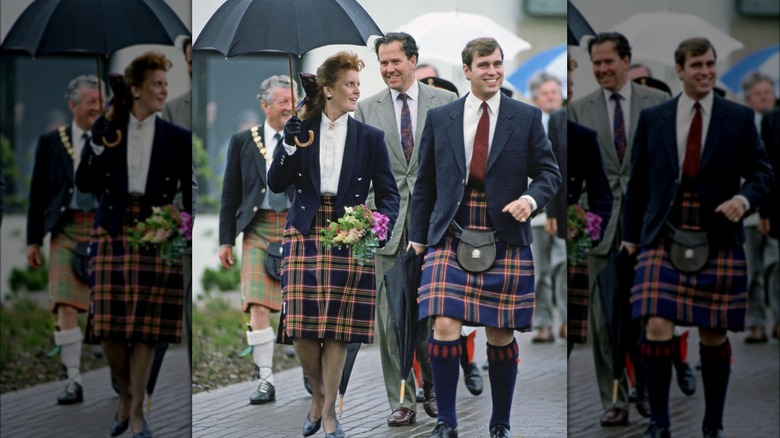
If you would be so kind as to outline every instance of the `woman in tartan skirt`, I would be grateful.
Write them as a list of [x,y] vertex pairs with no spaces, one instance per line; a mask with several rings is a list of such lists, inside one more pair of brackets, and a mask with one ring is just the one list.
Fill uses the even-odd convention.
[[[120,403],[110,425],[110,436],[118,436],[130,427],[135,437],[152,437],[142,411],[142,404],[154,354],[154,345],[158,342],[181,342],[183,284],[181,260],[163,260],[158,250],[129,246],[129,230],[152,214],[152,207],[171,204],[179,187],[189,187],[191,175],[186,168],[187,163],[177,166],[173,164],[190,154],[191,141],[189,132],[158,118],[155,114],[162,110],[167,94],[166,72],[172,63],[160,53],[149,52],[136,58],[125,70],[123,79],[112,85],[115,89],[114,103],[108,116],[111,120],[101,117],[93,124],[91,147],[87,147],[76,174],[76,184],[80,191],[96,193],[100,201],[92,234],[89,289],[91,296],[87,338],[101,343],[120,392]],[[184,209],[191,212],[191,190],[182,190]],[[121,140],[116,143],[117,131],[121,134]]]
[[[752,110],[714,95],[713,88],[717,77],[715,48],[705,38],[692,38],[681,42],[675,53],[676,72],[683,83],[683,93],[675,99],[643,111],[639,118],[632,157],[632,172],[626,194],[623,218],[623,246],[632,254],[639,252],[631,297],[632,317],[647,319],[641,354],[646,372],[651,412],[651,421],[644,438],[670,438],[669,391],[673,360],[678,344],[673,338],[674,325],[697,326],[700,338],[701,373],[706,407],[701,429],[705,438],[723,437],[723,414],[731,365],[731,349],[726,330],[739,331],[744,329],[747,304],[747,280],[742,219],[749,210],[756,207],[767,193],[772,174],[765,151],[757,133]],[[708,248],[703,256],[704,266],[686,266],[671,258],[672,233],[675,229],[707,233]],[[695,248],[686,250],[686,258],[694,255]]]
[[[269,188],[276,193],[283,192],[293,183],[297,192],[288,213],[283,245],[282,290],[285,321],[279,332],[291,339],[313,391],[312,405],[303,423],[303,436],[313,435],[322,425],[328,437],[345,436],[335,416],[335,400],[346,356],[347,342],[372,343],[375,300],[373,261],[360,265],[350,254],[348,248],[327,248],[320,243],[320,229],[344,214],[344,208],[365,203],[371,186],[377,210],[389,218],[388,229],[392,229],[398,214],[400,198],[390,164],[382,132],[350,117],[347,112],[354,111],[360,94],[358,73],[365,65],[354,53],[340,52],[327,59],[317,70],[316,83],[304,80],[307,96],[303,104],[302,119],[293,116],[285,125],[284,146],[277,151],[268,174]],[[309,147],[295,147],[306,141],[313,141]]]

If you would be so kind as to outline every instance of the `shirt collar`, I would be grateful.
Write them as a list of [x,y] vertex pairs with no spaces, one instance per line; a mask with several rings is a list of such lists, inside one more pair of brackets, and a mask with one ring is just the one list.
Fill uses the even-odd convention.
[[144,120],[143,122],[139,122],[134,116],[131,111],[129,117],[129,128],[135,129],[138,123],[141,123],[141,129],[145,130],[149,129],[153,126],[156,120],[156,115],[151,115]]
[[[419,87],[418,82],[416,79],[405,93],[407,94],[408,98],[414,101],[418,101],[419,93]],[[399,98],[398,97],[401,92],[394,89],[390,89],[391,96],[394,102]]]
[[[623,87],[616,92],[621,95],[621,100],[626,101],[630,101],[632,88],[631,87],[631,81],[627,80]],[[609,102],[611,99],[611,97],[614,92],[606,89],[602,89],[606,100]]]
[[84,142],[82,138],[82,134],[86,133],[89,137],[90,133],[84,131],[73,121],[71,124],[71,140],[74,145],[78,144],[78,148],[82,146]]
[[330,121],[323,111],[320,125],[322,130],[326,130],[330,127],[331,123],[336,127],[339,128],[345,125],[349,116],[349,113],[345,113],[333,122]]
[[[477,115],[483,101],[476,97],[473,93],[469,93],[466,98],[466,106],[472,111]],[[502,93],[499,91],[486,101],[488,105],[490,113],[493,115],[496,115],[500,106],[501,96]]]
[[[684,92],[680,93],[680,108],[687,114],[693,114],[693,106],[696,101]],[[706,96],[699,101],[703,115],[711,114],[711,111],[714,99],[714,94],[711,90]]]
[[277,131],[268,124],[267,120],[266,120],[263,127],[264,131],[263,133],[265,141],[268,144],[274,143],[273,145],[276,145],[273,138],[276,133],[280,134],[283,138],[283,131]]

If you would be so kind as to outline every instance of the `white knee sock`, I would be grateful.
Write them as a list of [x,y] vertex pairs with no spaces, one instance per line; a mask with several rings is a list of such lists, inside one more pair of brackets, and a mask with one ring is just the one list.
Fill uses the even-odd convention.
[[55,344],[61,346],[60,355],[62,363],[66,366],[68,379],[73,380],[81,385],[80,364],[80,360],[83,336],[79,326],[72,329],[54,332]]
[[252,353],[255,364],[260,368],[260,378],[267,380],[270,384],[274,383],[272,371],[273,357],[273,352],[275,337],[272,327],[269,327],[265,329],[257,331],[247,331],[247,343],[253,347]]

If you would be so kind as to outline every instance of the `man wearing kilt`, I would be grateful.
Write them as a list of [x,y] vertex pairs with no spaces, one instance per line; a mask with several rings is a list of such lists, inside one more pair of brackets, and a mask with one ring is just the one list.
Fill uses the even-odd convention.
[[[499,92],[503,81],[503,51],[493,38],[479,38],[469,42],[462,53],[463,71],[471,86],[469,95],[446,105],[429,110],[420,144],[418,177],[413,191],[409,237],[410,245],[419,254],[426,250],[418,298],[419,318],[434,317],[434,334],[429,339],[429,352],[438,406],[438,422],[431,437],[457,437],[456,395],[461,349],[460,335],[462,325],[485,326],[493,408],[489,426],[491,438],[509,437],[511,407],[517,372],[518,348],[513,331],[530,331],[534,304],[534,272],[531,248],[532,235],[529,219],[533,213],[544,207],[556,192],[561,181],[557,164],[543,128],[539,109],[513,100]],[[467,272],[456,259],[456,250],[460,242],[461,230],[491,231],[495,241],[496,257],[491,267],[480,273]]]
[[30,266],[37,270],[42,264],[40,249],[45,235],[51,231],[49,270],[49,282],[50,310],[57,315],[54,337],[59,350],[62,363],[67,372],[68,382],[65,389],[57,398],[58,404],[70,404],[83,401],[83,390],[81,385],[80,362],[83,336],[77,321],[77,314],[88,310],[89,297],[87,280],[75,274],[73,265],[77,244],[89,241],[96,203],[94,195],[76,190],[74,174],[91,127],[99,113],[98,82],[96,76],[79,76],[70,81],[66,98],[73,117],[72,123],[41,136],[37,146],[30,191],[27,219],[27,259]]
[[234,135],[230,142],[224,179],[220,212],[219,233],[220,246],[219,259],[224,269],[233,269],[233,245],[236,237],[243,232],[241,268],[241,294],[244,312],[250,315],[246,336],[256,367],[256,375],[260,382],[257,389],[250,397],[250,404],[264,404],[275,400],[275,390],[272,370],[275,333],[270,325],[270,313],[281,310],[281,288],[279,280],[268,273],[266,267],[269,244],[281,242],[286,222],[285,215],[293,194],[293,187],[288,188],[287,193],[275,194],[268,190],[266,175],[276,148],[281,146],[284,124],[291,116],[295,98],[291,93],[290,76],[276,75],[263,80],[257,96],[266,118],[265,123]]
[[[703,437],[723,437],[723,412],[730,370],[731,349],[726,330],[739,331],[744,329],[748,294],[742,220],[746,213],[757,207],[768,191],[772,173],[750,109],[718,97],[712,92],[716,79],[716,51],[706,38],[691,38],[680,43],[675,53],[676,72],[683,84],[683,93],[671,101],[643,110],[639,119],[632,156],[633,168],[626,195],[623,228],[623,246],[632,254],[639,252],[631,301],[633,318],[646,318],[646,330],[642,345],[651,409],[651,422],[643,437],[670,437],[669,391],[673,358],[677,344],[672,338],[675,325],[699,327],[701,371],[705,397],[705,413],[702,425]],[[672,233],[675,229],[706,232],[709,245],[703,268],[689,267],[671,259]]]

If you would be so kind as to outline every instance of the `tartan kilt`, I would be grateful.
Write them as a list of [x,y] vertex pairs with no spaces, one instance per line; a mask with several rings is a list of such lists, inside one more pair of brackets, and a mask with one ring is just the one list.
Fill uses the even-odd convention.
[[[423,263],[418,300],[420,320],[430,316],[445,316],[462,321],[466,325],[511,328],[521,331],[530,331],[535,300],[533,255],[530,246],[523,247],[496,240],[496,261],[489,270],[477,274],[469,273],[461,268],[456,259],[457,246],[460,241],[458,232],[452,226],[439,246],[428,248]],[[456,220],[462,228],[491,229],[487,219],[487,206],[484,190],[473,188],[467,188]]]
[[157,249],[132,248],[129,243],[129,231],[140,217],[139,197],[133,195],[124,216],[123,228],[118,235],[112,236],[99,225],[92,230],[90,273],[91,299],[85,338],[87,342],[94,343],[104,339],[135,341],[180,343],[181,339],[184,291],[183,284],[182,260],[164,261]]
[[[744,329],[748,298],[747,273],[745,254],[741,246],[735,247],[711,249],[710,257],[704,269],[698,273],[688,274],[678,272],[671,264],[669,256],[669,239],[662,237],[654,246],[643,249],[638,257],[631,297],[632,317],[659,316],[684,326],[694,326],[735,331],[740,331]],[[686,192],[677,206],[682,213],[682,228],[691,229],[698,229],[696,222],[699,204],[695,194]]]
[[567,321],[567,340],[571,342],[583,344],[587,342],[587,328],[589,297],[589,287],[587,257],[584,264],[576,264],[569,260],[567,267],[568,278],[567,285],[567,308],[568,312]]
[[280,338],[283,342],[293,338],[318,339],[331,339],[355,343],[373,343],[373,337],[376,296],[373,259],[360,266],[352,256],[348,248],[326,247],[320,243],[320,231],[334,211],[335,196],[323,196],[314,224],[308,236],[304,236],[288,223],[284,233],[282,269],[282,283],[283,316],[280,326]]
[[54,313],[59,305],[68,305],[82,312],[87,312],[89,304],[89,290],[88,283],[80,280],[74,273],[72,265],[77,243],[89,241],[94,221],[94,212],[85,212],[77,210],[68,210],[65,214],[62,227],[56,232],[52,234],[50,246],[49,269],[48,273],[49,277],[48,287],[50,302],[49,310]]
[[281,308],[281,287],[280,282],[269,275],[265,266],[269,243],[282,241],[284,229],[286,222],[286,212],[279,212],[263,210],[256,215],[253,223],[243,231],[241,267],[241,287],[242,309],[247,314],[251,305],[256,304],[267,308],[274,312],[278,312]]

